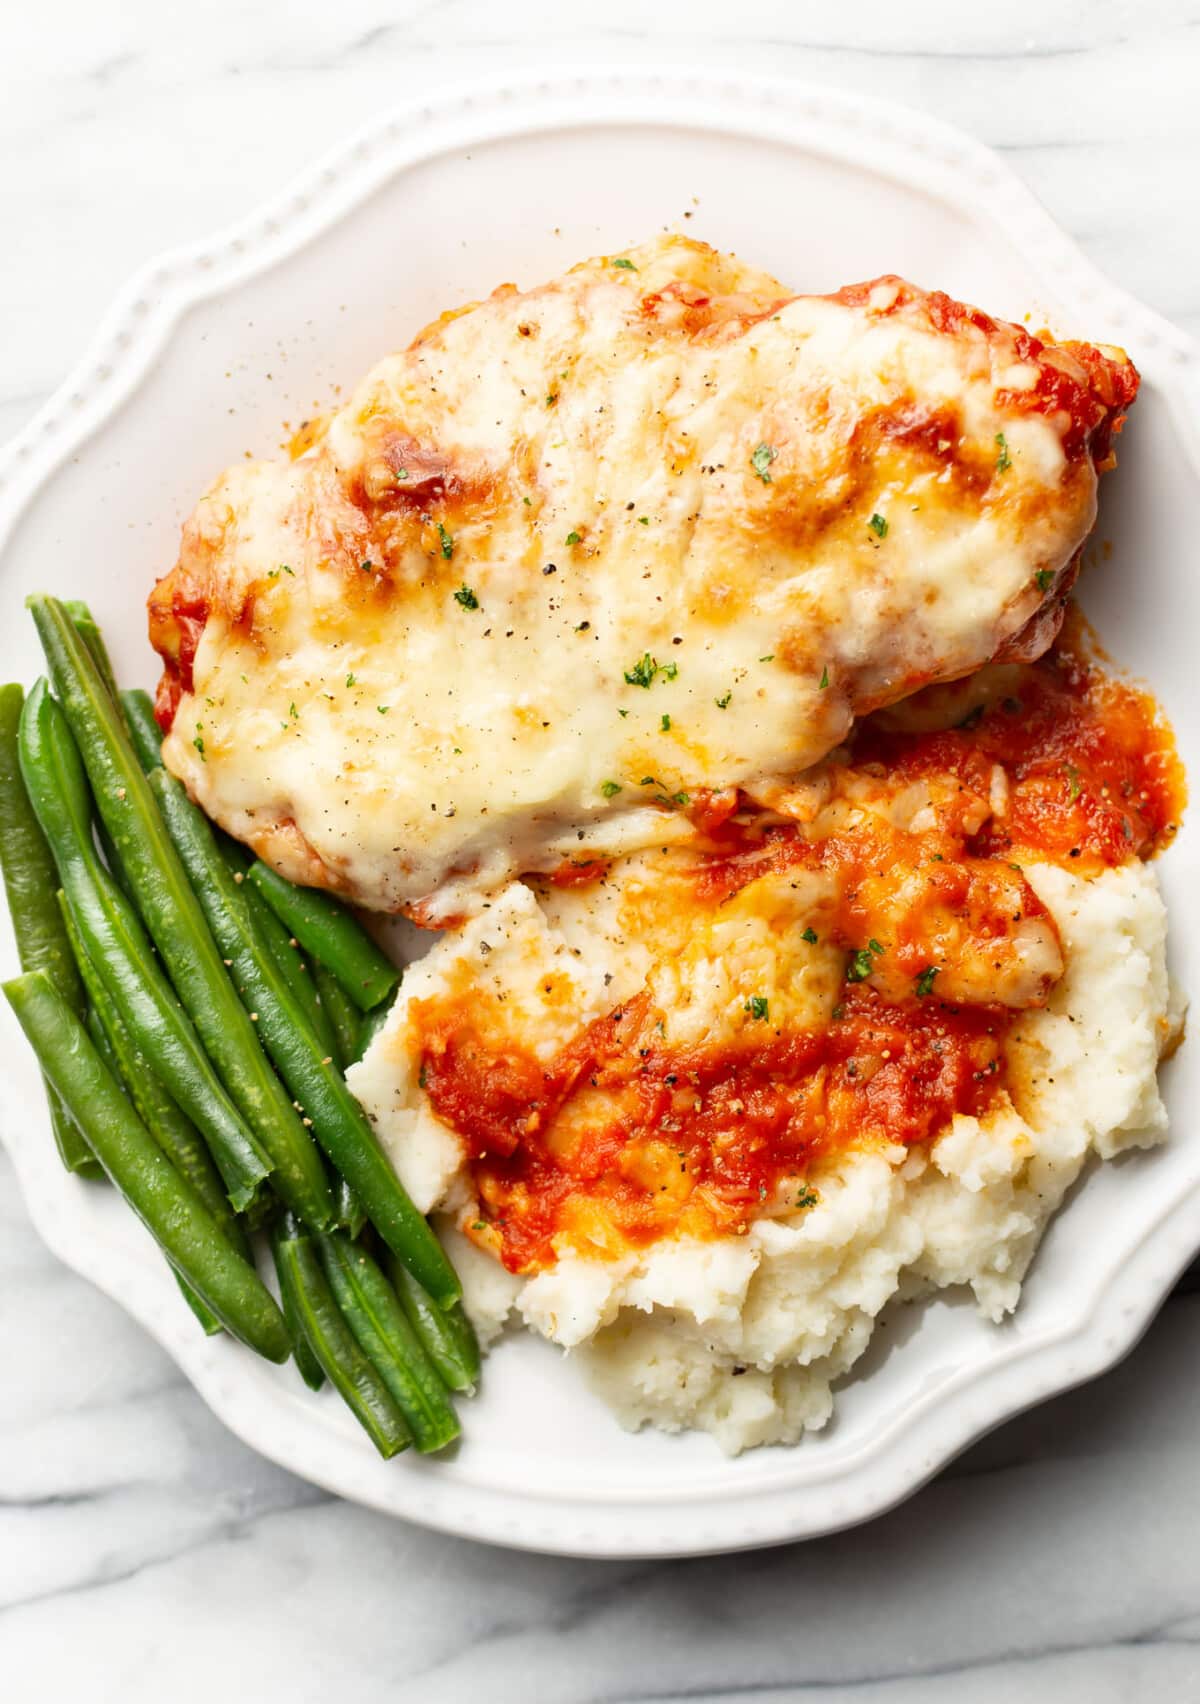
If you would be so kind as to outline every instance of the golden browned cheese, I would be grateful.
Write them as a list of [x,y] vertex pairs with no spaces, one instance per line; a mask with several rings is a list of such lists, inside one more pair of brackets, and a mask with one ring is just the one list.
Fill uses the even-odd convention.
[[710,794],[731,787],[766,806],[786,803],[791,778],[840,744],[856,716],[996,659],[1035,656],[1052,640],[1096,506],[1097,477],[1138,380],[1122,352],[1052,344],[893,277],[809,298],[703,245],[667,236],[625,255],[596,258],[525,294],[507,285],[483,303],[443,317],[369,375],[317,444],[297,461],[242,463],[216,480],[185,526],[179,561],[150,597],[151,636],[166,665],[160,700],[167,763],[211,815],[291,878],[334,888],[368,906],[446,919],[517,872],[695,838]]

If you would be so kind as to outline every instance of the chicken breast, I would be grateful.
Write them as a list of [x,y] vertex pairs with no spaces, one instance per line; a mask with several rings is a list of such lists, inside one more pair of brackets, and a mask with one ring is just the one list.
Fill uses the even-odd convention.
[[212,816],[291,879],[332,888],[363,905],[444,922],[517,873],[697,838],[712,815],[714,794],[772,804],[789,795],[787,781],[842,742],[855,717],[995,660],[1036,656],[1053,638],[1137,372],[1120,351],[1050,343],[893,276],[809,298],[701,244],[666,236],[625,255],[594,258],[536,290],[504,286],[485,302],[444,316],[369,375],[317,445],[295,462],[245,462],[219,477],[185,526],[179,560],[150,596],[150,635],[165,664],[159,697],[166,763]]

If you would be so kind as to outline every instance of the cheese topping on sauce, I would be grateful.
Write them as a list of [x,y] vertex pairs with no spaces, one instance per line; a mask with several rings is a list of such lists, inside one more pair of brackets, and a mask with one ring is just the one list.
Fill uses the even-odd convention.
[[593,259],[537,290],[499,289],[487,302],[445,316],[371,373],[316,446],[292,463],[248,462],[220,476],[186,524],[179,562],[151,596],[151,635],[166,664],[159,702],[166,762],[208,813],[293,880],[330,887],[364,905],[446,923],[516,873],[698,839],[720,794],[778,805],[794,777],[836,748],[856,717],[1000,657],[1035,657],[1052,641],[1095,509],[1097,479],[1138,379],[1122,352],[1052,344],[895,278],[806,298],[702,245],[668,236],[622,256]]

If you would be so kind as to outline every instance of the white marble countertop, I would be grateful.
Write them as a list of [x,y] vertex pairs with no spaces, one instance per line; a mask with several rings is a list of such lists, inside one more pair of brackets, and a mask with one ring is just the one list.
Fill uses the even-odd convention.
[[[163,1354],[116,1307],[56,1263],[29,1228],[7,1160],[0,1163],[0,1689],[11,1704],[240,1698],[509,1704],[817,1698],[832,1704],[1001,1704],[1019,1698],[1084,1704],[1200,1698],[1200,1284],[1182,1285],[1133,1357],[1108,1377],[1001,1429],[900,1510],[858,1531],[787,1550],[684,1564],[595,1564],[516,1556],[425,1533],[336,1501],[255,1457],[218,1426]],[[785,0],[732,8],[723,0],[606,0],[603,8],[546,0],[346,0],[320,9],[264,0],[207,0],[187,8],[130,0],[103,7],[63,0],[55,7],[22,6],[7,19],[0,121],[0,196],[7,262],[0,270],[0,437],[17,429],[66,372],[117,286],[145,257],[245,212],[307,159],[398,95],[492,67],[586,60],[726,64],[871,89],[964,126],[1003,152],[1110,276],[1193,332],[1200,333],[1200,3],[1112,0],[816,7]]]

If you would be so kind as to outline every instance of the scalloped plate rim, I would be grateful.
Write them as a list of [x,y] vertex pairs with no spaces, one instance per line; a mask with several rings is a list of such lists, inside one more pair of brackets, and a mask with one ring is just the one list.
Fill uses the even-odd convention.
[[[983,145],[945,124],[892,103],[789,80],[682,68],[670,72],[567,66],[449,85],[427,103],[403,103],[365,124],[258,208],[206,240],[176,247],[144,265],[120,292],[70,376],[0,454],[0,549],[59,465],[92,438],[150,371],[186,310],[268,267],[333,225],[391,175],[460,143],[557,128],[565,123],[693,125],[758,137],[789,129],[799,146],[804,124],[843,126],[848,138],[835,157],[853,161],[883,138],[909,152],[894,176],[920,156],[947,200],[984,187],[993,199],[985,214],[1007,238],[1020,241],[1031,271],[1053,275],[1053,290],[1138,344],[1139,362],[1153,373],[1195,470],[1200,474],[1200,415],[1192,391],[1200,349],[1183,332],[1103,277],[1006,164]],[[757,1519],[728,1514],[730,1502],[778,1495],[773,1486],[708,1490],[713,1513],[685,1536],[668,1525],[681,1512],[677,1496],[607,1503],[568,1503],[554,1519],[493,1487],[488,1508],[458,1506],[490,1494],[482,1487],[438,1484],[435,1467],[395,1484],[408,1489],[383,1497],[357,1470],[370,1448],[356,1437],[302,1428],[287,1448],[276,1437],[280,1404],[257,1400],[251,1355],[229,1342],[198,1337],[169,1280],[147,1273],[120,1248],[70,1234],[74,1194],[88,1187],[62,1173],[47,1143],[44,1117],[18,1105],[6,1081],[0,1084],[0,1127],[35,1228],[58,1257],[122,1305],[168,1351],[212,1410],[250,1447],[313,1482],[381,1510],[464,1536],[546,1553],[630,1558],[715,1553],[815,1536],[873,1518],[908,1497],[973,1440],[1005,1419],[1110,1367],[1133,1347],[1200,1241],[1200,1168],[1145,1226],[1129,1260],[1102,1275],[1080,1313],[1024,1342],[1001,1345],[983,1368],[967,1369],[882,1427],[832,1474],[804,1471],[802,1448],[788,1477],[810,1504]],[[433,132],[418,147],[401,145],[421,122]],[[925,1443],[915,1447],[911,1435],[921,1421]],[[941,1414],[931,1443],[928,1411]]]

